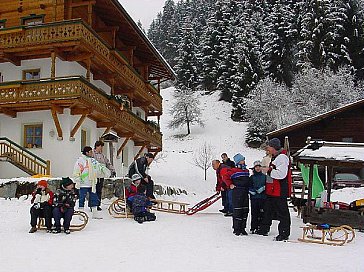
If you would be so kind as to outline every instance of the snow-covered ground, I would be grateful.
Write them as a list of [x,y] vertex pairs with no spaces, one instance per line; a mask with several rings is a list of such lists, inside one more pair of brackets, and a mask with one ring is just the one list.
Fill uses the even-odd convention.
[[[277,222],[273,224],[270,235],[266,237],[254,235],[236,237],[232,234],[231,219],[223,216],[218,210],[221,206],[220,201],[204,211],[191,216],[171,214],[157,212],[157,221],[139,224],[130,219],[117,219],[109,217],[106,210],[111,201],[106,199],[103,202],[103,220],[91,220],[83,231],[75,232],[70,235],[60,234],[48,234],[43,231],[39,231],[33,234],[28,234],[30,200],[24,198],[8,200],[0,199],[0,267],[1,271],[14,272],[33,271],[41,272],[88,271],[126,271],[173,272],[254,271],[328,271],[332,272],[355,271],[364,271],[364,260],[362,253],[364,234],[359,232],[353,242],[341,247],[293,242],[274,242],[273,237],[277,235]],[[194,151],[205,141],[213,145],[217,160],[222,152],[227,152],[230,157],[239,152],[246,156],[248,166],[252,165],[253,161],[262,157],[263,152],[247,148],[244,144],[245,125],[232,122],[229,118],[230,106],[223,102],[217,102],[217,95],[201,97],[206,128],[192,127],[192,134],[183,140],[173,136],[185,131],[171,131],[165,128],[170,117],[167,112],[171,102],[171,89],[163,91],[165,115],[162,120],[162,130],[164,134],[164,144],[163,159],[152,165],[150,172],[156,183],[167,184],[186,189],[191,193],[186,196],[182,195],[174,198],[193,204],[214,193],[215,182],[215,172],[209,168],[207,182],[203,178],[203,171],[192,164]],[[364,195],[364,190],[345,189],[336,191],[333,197],[337,200],[349,202]],[[302,221],[292,212],[292,229],[291,240],[295,242],[301,234]]]

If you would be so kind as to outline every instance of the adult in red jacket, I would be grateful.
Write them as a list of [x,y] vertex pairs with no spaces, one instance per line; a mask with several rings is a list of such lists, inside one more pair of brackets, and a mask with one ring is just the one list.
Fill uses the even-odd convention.
[[233,207],[233,233],[238,236],[241,235],[248,235],[245,229],[246,227],[247,218],[249,213],[249,189],[251,186],[251,182],[249,176],[249,171],[246,167],[245,162],[245,157],[239,153],[234,156],[234,161],[236,165],[236,168],[223,168],[221,171],[221,176],[223,181],[228,189],[228,196],[232,195],[231,196]]
[[274,240],[279,241],[288,240],[290,233],[290,228],[291,222],[287,199],[291,193],[291,176],[290,161],[285,150],[282,149],[280,140],[277,138],[273,138],[268,143],[267,149],[272,155],[272,160],[269,166],[264,169],[267,171],[266,192],[267,197],[265,205],[264,214],[260,230],[257,234],[268,236],[274,213],[279,221],[278,229],[279,235]]
[[221,169],[227,168],[231,168],[227,165],[222,163],[218,160],[213,160],[212,162],[212,166],[213,168],[216,172],[217,183],[216,184],[216,191],[221,193],[223,209],[219,210],[219,211],[223,213],[227,216],[231,216],[233,211],[232,204],[229,200],[227,194],[227,188],[221,177]]

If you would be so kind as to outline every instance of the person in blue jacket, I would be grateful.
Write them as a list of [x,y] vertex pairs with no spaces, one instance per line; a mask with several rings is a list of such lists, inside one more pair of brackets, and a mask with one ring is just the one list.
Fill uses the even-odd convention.
[[154,213],[149,212],[149,209],[152,205],[152,203],[146,195],[146,188],[147,187],[142,184],[140,184],[137,188],[137,194],[133,197],[132,206],[132,211],[134,216],[134,220],[141,224],[142,223],[146,221],[155,221],[156,217]]
[[265,199],[266,199],[265,191],[266,175],[262,173],[261,161],[255,161],[252,168],[253,173],[250,177],[252,186],[249,190],[250,197],[251,201],[251,225],[250,230],[252,234],[257,233],[260,228],[262,219],[263,219]]

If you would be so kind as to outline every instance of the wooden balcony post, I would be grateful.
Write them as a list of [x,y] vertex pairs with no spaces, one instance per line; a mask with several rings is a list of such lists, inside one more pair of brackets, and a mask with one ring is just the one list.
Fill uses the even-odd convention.
[[90,81],[91,77],[91,58],[88,58],[86,61],[87,69],[86,73],[86,77],[87,81],[91,82]]
[[54,23],[57,19],[57,0],[53,0],[53,21]]
[[91,27],[92,25],[92,19],[93,7],[91,3],[91,1],[88,5],[88,23]]
[[54,123],[56,127],[58,138],[58,140],[63,140],[63,134],[61,126],[57,115],[57,111],[56,107],[53,107],[52,105],[51,112]]
[[46,174],[49,175],[50,175],[50,171],[51,167],[50,169],[51,162],[48,160],[45,162],[47,163]]
[[56,75],[56,53],[57,52],[53,51],[51,53],[51,79],[55,79]]

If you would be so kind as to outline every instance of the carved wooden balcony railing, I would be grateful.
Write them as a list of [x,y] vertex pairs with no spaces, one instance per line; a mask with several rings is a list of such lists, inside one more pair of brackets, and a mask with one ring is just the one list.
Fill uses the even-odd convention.
[[102,120],[98,121],[115,123],[114,129],[122,134],[125,131],[134,133],[136,139],[151,143],[154,146],[161,147],[162,143],[162,135],[157,129],[138,117],[128,109],[111,98],[101,90],[90,83],[84,77],[65,77],[67,78],[45,79],[34,81],[23,81],[0,83],[0,111],[30,111],[32,103],[37,110],[42,109],[43,104],[45,110],[52,103],[64,107],[68,107],[76,101],[82,105],[83,108],[87,108],[102,116]]
[[51,46],[59,47],[68,42],[78,42],[84,45],[95,55],[102,58],[104,63],[109,69],[113,71],[126,82],[134,88],[137,95],[149,100],[155,109],[162,110],[162,99],[157,90],[144,81],[140,75],[129,64],[122,54],[117,50],[111,48],[102,40],[96,32],[81,20],[69,20],[33,26],[22,26],[0,30],[0,50],[5,52],[10,49],[19,48],[27,48],[29,51],[31,47]]

